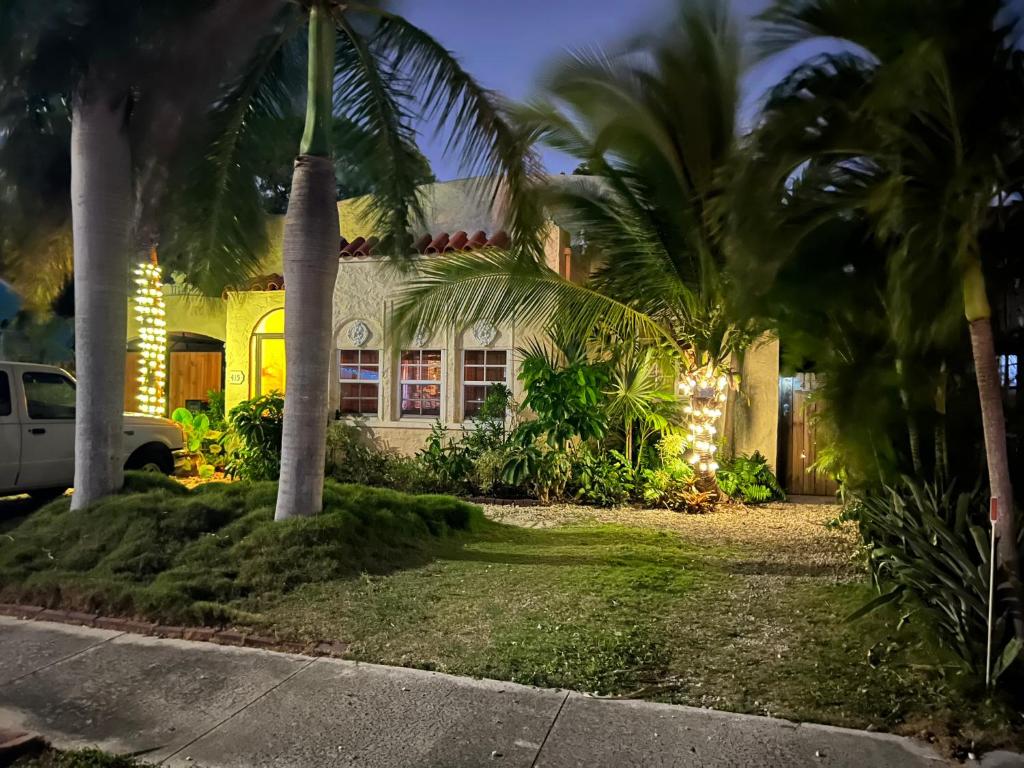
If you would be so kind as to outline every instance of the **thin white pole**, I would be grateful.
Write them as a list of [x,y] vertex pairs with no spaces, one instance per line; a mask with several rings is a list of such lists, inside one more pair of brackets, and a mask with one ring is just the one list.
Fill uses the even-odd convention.
[[991,542],[990,561],[990,571],[988,605],[987,649],[986,654],[986,689],[991,687],[993,627],[995,580],[996,544],[996,525],[998,518],[998,498],[992,497],[990,501]]

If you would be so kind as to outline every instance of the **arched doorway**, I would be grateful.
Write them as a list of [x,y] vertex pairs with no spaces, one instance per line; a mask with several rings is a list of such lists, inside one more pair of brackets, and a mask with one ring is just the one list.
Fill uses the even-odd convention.
[[[170,332],[167,337],[167,372],[165,396],[167,415],[181,406],[193,411],[203,410],[207,405],[210,391],[218,392],[224,389],[224,344],[221,340],[200,334],[185,332]],[[129,340],[127,348],[126,369],[125,409],[130,412],[138,410],[138,339]]]
[[250,356],[250,368],[251,396],[258,396],[276,392],[284,395],[286,386],[286,366],[284,332],[284,309],[275,309],[263,317],[254,328],[251,339]]

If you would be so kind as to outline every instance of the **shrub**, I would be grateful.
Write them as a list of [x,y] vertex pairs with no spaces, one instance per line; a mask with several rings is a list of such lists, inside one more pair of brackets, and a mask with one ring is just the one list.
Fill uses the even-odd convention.
[[32,601],[52,606],[148,617],[171,622],[209,622],[229,620],[303,584],[353,576],[363,572],[380,573],[430,560],[438,541],[453,531],[471,529],[481,517],[479,508],[450,497],[421,496],[326,481],[322,514],[278,522],[272,520],[277,485],[270,482],[210,483],[191,491],[130,475],[129,491],[100,501],[83,512],[71,512],[66,498],[44,507],[12,531],[0,551],[0,600]]
[[284,406],[284,398],[276,392],[241,402],[232,410],[229,419],[232,454],[226,470],[234,477],[249,480],[276,480],[280,473],[281,448]]
[[576,453],[574,460],[572,482],[574,488],[573,497],[584,503],[607,507],[618,506],[629,501],[636,487],[633,470],[623,454],[617,451],[596,454],[585,446]]
[[728,496],[738,498],[746,503],[764,503],[772,500],[785,498],[785,494],[766,460],[758,451],[749,456],[741,455],[723,463],[716,476],[719,489]]
[[[945,485],[905,477],[899,486],[886,486],[880,494],[864,494],[856,500],[852,516],[856,519],[868,551],[868,561],[877,587],[888,590],[849,617],[858,618],[888,603],[900,603],[908,612],[923,611],[941,644],[951,649],[969,670],[982,676],[986,657],[991,526],[978,523],[986,519],[987,499],[980,491],[958,492],[953,484]],[[1021,656],[1022,644],[1014,635],[1014,623],[1020,616],[1021,609],[1013,578],[997,574],[993,661],[995,678],[1007,670]]]
[[473,470],[473,459],[466,445],[448,436],[447,429],[439,422],[434,422],[425,445],[416,455],[425,468],[438,480],[441,490],[452,492],[461,492],[466,490],[469,478]]
[[189,452],[194,471],[197,476],[204,478],[212,477],[216,468],[216,460],[221,459],[223,451],[220,441],[223,433],[211,429],[210,418],[204,413],[194,413],[184,408],[177,408],[172,414],[171,418],[180,425],[183,432],[186,450]]

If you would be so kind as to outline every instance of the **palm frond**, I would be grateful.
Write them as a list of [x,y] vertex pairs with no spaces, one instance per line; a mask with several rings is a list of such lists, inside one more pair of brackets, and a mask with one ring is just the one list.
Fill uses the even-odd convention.
[[513,248],[538,259],[543,252],[544,222],[543,213],[531,192],[539,177],[541,168],[531,148],[531,137],[512,124],[499,97],[478,84],[449,51],[430,35],[398,15],[360,4],[353,4],[350,9],[375,14],[380,20],[373,39],[373,46],[393,57],[393,70],[403,78],[411,99],[424,107],[426,118],[435,122],[447,134],[446,151],[459,159],[466,175],[481,177],[481,191],[500,203]]
[[626,304],[583,285],[574,284],[543,265],[507,251],[490,249],[466,253],[457,252],[419,262],[417,274],[399,293],[395,303],[392,336],[397,345],[421,328],[461,327],[482,319],[498,322],[512,322],[540,331],[548,327],[558,328],[568,338],[587,339],[599,325],[612,327],[625,337],[663,341],[679,348],[666,329],[647,315]]
[[304,83],[304,46],[301,15],[290,10],[277,20],[275,32],[262,43],[242,77],[231,86],[210,117],[205,151],[188,164],[177,192],[170,195],[164,217],[160,255],[166,265],[185,274],[191,284],[207,295],[219,295],[225,287],[237,283],[252,275],[268,251],[268,235],[263,200],[258,187],[260,158],[272,147],[296,144],[291,117],[297,113],[296,87]]
[[375,32],[369,35],[348,19],[349,10],[336,15],[339,31],[336,55],[335,110],[364,131],[365,152],[379,178],[368,209],[374,231],[381,232],[382,249],[401,259],[407,259],[411,251],[414,225],[422,223],[423,211],[417,194],[418,176],[418,157],[408,104],[409,98],[408,83],[397,70],[388,50],[377,44]]

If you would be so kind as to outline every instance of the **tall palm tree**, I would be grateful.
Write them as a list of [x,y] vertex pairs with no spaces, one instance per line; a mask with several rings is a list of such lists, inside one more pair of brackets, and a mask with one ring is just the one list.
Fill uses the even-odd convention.
[[963,312],[969,329],[982,416],[991,495],[999,501],[1000,517],[996,527],[1000,562],[1010,574],[1018,573],[1016,538],[1002,399],[978,233],[1000,212],[1000,196],[1012,182],[1005,172],[1019,154],[1024,81],[1010,35],[1017,18],[998,0],[908,0],[898,3],[852,0],[779,0],[762,16],[761,44],[768,55],[814,40],[837,39],[846,42],[842,53],[825,53],[804,67],[788,86],[793,96],[760,136],[760,160],[772,171],[756,180],[747,178],[744,188],[780,196],[808,164],[847,178],[859,176],[859,200],[835,194],[838,207],[853,206],[867,214],[877,237],[889,243],[888,294],[898,333],[910,348],[926,346],[950,327],[946,320]]
[[[70,166],[69,192],[41,202],[68,210],[74,244],[75,342],[78,379],[73,508],[81,508],[120,487],[122,480],[122,405],[129,261],[133,253],[148,251],[148,240],[158,224],[168,167],[195,119],[203,114],[232,65],[281,0],[164,3],[157,0],[60,0],[42,5],[31,0],[9,0],[0,11],[0,142],[16,136],[42,141],[54,152],[63,136],[68,136],[68,166],[53,161],[50,185],[42,184],[30,165],[4,167],[5,179],[15,187],[8,195],[27,200],[33,192],[54,193],[53,181]],[[26,261],[43,252],[37,247],[67,222],[58,215],[28,222],[42,230],[33,233],[5,231],[3,261]]]
[[720,220],[724,170],[737,152],[736,126],[741,62],[739,34],[724,1],[679,2],[675,16],[656,33],[642,35],[616,53],[580,52],[555,68],[545,80],[541,97],[517,111],[526,136],[573,155],[592,175],[551,178],[530,190],[564,228],[584,233],[594,268],[587,281],[578,285],[539,262],[508,252],[454,254],[424,263],[396,303],[397,333],[411,335],[418,326],[460,325],[480,319],[513,319],[540,327],[548,323],[586,337],[600,325],[614,329],[621,337],[670,344],[693,376],[718,381],[731,353],[750,343],[749,330],[733,322],[724,312],[724,254]]
[[[214,168],[213,183],[200,192],[206,200],[208,241],[229,264],[250,250],[261,229],[247,223],[257,221],[263,210],[253,160],[245,150],[288,125],[296,94],[306,87],[305,126],[294,167],[285,226],[284,250],[286,359],[289,377],[285,408],[281,472],[276,519],[315,514],[322,508],[332,331],[332,299],[338,267],[339,227],[333,141],[343,141],[345,157],[359,159],[362,171],[376,179],[372,202],[373,226],[383,236],[380,250],[408,263],[414,228],[423,217],[416,190],[424,168],[411,123],[414,115],[424,115],[450,134],[448,148],[462,159],[466,173],[481,175],[480,194],[503,196],[510,232],[523,250],[539,249],[537,218],[520,192],[532,176],[533,163],[518,134],[507,125],[497,97],[476,83],[444,46],[378,1],[304,0],[289,4],[218,112],[220,135],[207,161]],[[302,83],[295,78],[305,68]]]

